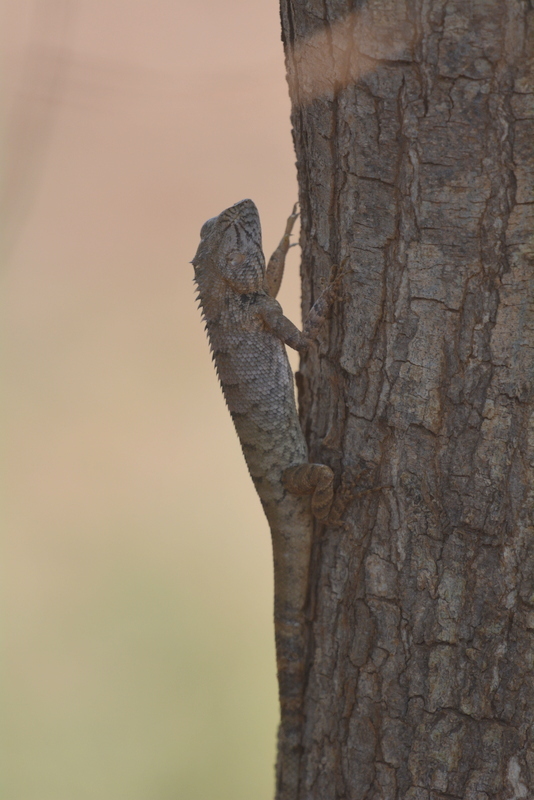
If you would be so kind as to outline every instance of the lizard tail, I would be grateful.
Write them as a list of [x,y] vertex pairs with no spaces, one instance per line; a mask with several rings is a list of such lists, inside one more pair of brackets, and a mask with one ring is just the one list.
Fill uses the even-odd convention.
[[281,717],[278,735],[278,751],[276,800],[297,800],[298,792],[302,746],[302,737],[304,720],[303,713],[303,694],[305,674],[306,642],[306,630],[303,618],[291,620],[275,619],[277,661]]
[[296,497],[289,492],[280,505],[284,505],[285,524],[271,526],[273,545],[275,592],[275,636],[281,719],[279,731],[276,800],[297,800],[299,793],[299,778],[304,726],[304,697],[308,656],[308,627],[306,614],[309,586],[309,570],[313,524],[307,497]]
[[[276,800],[298,800],[304,726],[304,697],[308,656],[308,628],[306,612],[308,600],[310,559],[313,530],[313,516],[323,520],[329,514],[333,496],[333,474],[330,468],[319,464],[302,463],[284,470],[282,482],[287,492],[281,501],[265,508],[270,523],[273,545],[275,592],[275,633],[281,720],[279,731]],[[310,511],[310,494],[312,515]]]

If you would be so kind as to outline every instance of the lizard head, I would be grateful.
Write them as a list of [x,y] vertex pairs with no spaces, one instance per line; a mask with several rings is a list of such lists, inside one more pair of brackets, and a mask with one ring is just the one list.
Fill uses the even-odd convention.
[[220,214],[204,223],[201,230],[201,241],[193,261],[198,283],[201,284],[204,272],[217,272],[224,281],[240,294],[246,294],[261,291],[264,283],[265,261],[262,249],[260,220],[257,208],[251,200],[246,199],[226,209]]

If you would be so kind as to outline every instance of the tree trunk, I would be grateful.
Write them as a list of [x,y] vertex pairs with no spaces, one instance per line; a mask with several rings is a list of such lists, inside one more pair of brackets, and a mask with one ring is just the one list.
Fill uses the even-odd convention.
[[300,190],[305,312],[317,296],[335,263],[344,267],[343,301],[337,304],[319,347],[304,359],[298,379],[302,419],[313,461],[325,463],[358,486],[342,527],[317,530],[311,576],[310,645],[299,800],[406,800],[534,798],[534,551],[532,534],[534,434],[532,423],[533,326],[532,295],[534,148],[533,12],[529,0],[371,0],[354,4],[337,0],[280,0]]

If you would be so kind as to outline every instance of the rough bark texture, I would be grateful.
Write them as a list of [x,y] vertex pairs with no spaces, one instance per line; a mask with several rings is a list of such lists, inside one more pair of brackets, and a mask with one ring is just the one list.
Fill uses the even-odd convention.
[[319,348],[304,360],[298,380],[302,417],[312,460],[331,465],[337,476],[359,474],[360,490],[387,487],[356,497],[349,510],[346,529],[327,529],[315,540],[312,570],[311,641],[305,703],[306,721],[299,798],[309,800],[445,800],[511,800],[534,797],[534,602],[532,381],[534,344],[532,307],[534,144],[533,11],[528,0],[377,0],[359,5],[339,0],[281,0],[300,192],[305,312],[337,263],[345,266],[344,303],[338,305]]

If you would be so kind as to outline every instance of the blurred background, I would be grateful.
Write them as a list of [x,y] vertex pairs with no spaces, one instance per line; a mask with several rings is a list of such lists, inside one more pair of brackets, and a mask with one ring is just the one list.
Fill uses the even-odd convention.
[[[203,221],[244,197],[253,197],[261,212],[266,254],[275,248],[297,194],[277,2],[270,0],[3,0],[2,134],[3,148],[2,350],[4,441],[4,534],[2,544],[5,733],[2,794],[8,800],[264,800],[272,797],[277,709],[272,617],[271,551],[268,530],[254,492],[214,372],[194,296],[191,264]],[[297,247],[291,251],[281,301],[288,316],[299,322]]]

